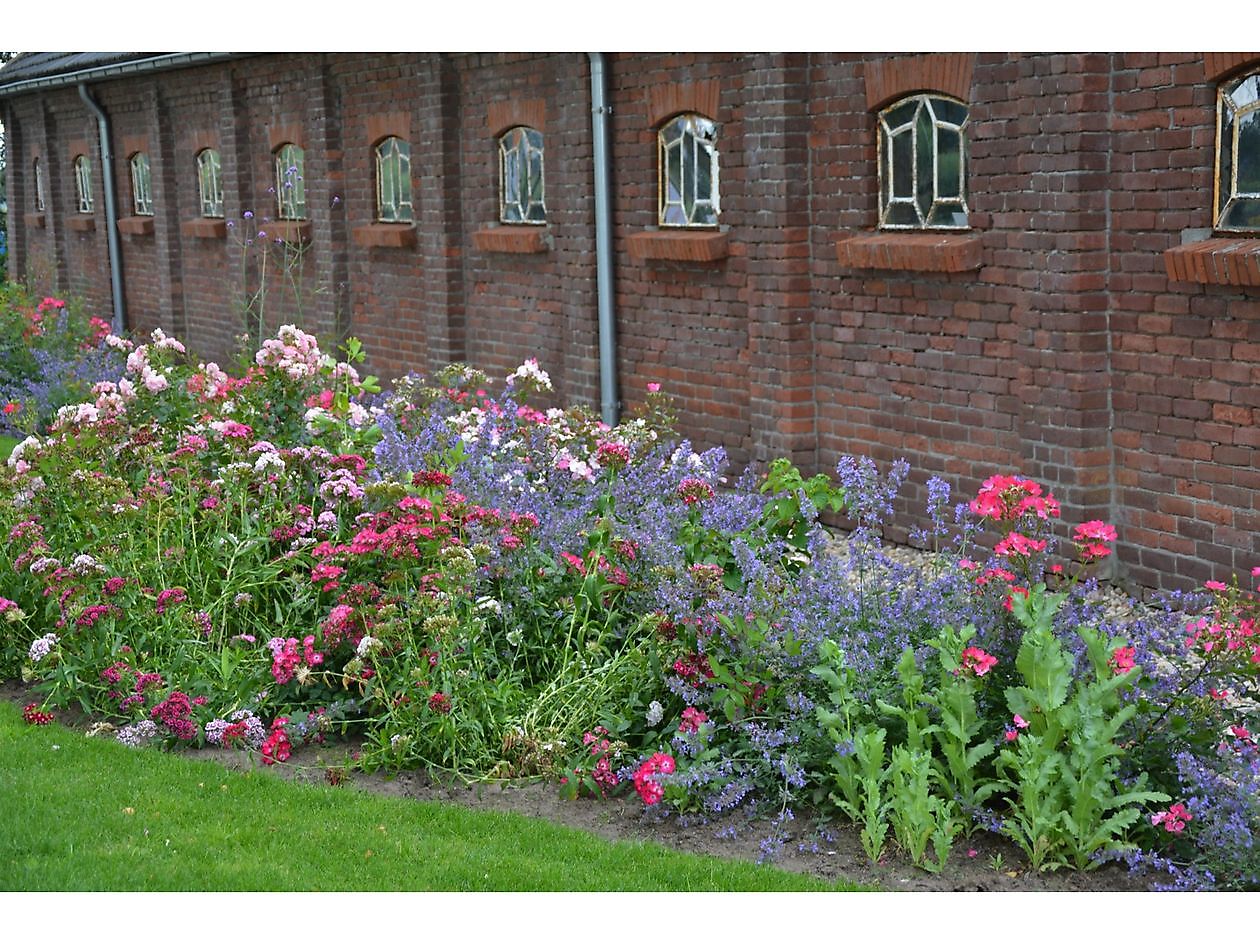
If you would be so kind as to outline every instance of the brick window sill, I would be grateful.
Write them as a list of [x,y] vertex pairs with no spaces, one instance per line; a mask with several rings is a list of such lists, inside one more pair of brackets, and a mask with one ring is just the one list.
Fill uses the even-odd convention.
[[980,269],[982,262],[982,244],[979,236],[973,233],[932,233],[897,231],[880,232],[836,237],[837,259],[842,267],[857,269],[875,269],[948,273],[974,271]]
[[637,233],[630,236],[627,241],[630,254],[633,258],[644,261],[665,260],[685,262],[711,262],[723,259],[731,255],[728,232],[711,230],[697,231],[669,230],[655,230]]
[[117,224],[118,230],[125,234],[136,236],[152,235],[154,231],[154,218],[150,216],[131,216],[118,219]]
[[225,219],[211,218],[197,218],[181,222],[180,229],[182,235],[194,238],[209,239],[221,239],[226,237],[227,228]]
[[46,217],[44,213],[26,213],[23,218],[23,222],[27,227],[38,228],[44,228],[46,225]]
[[398,223],[374,223],[353,228],[353,238],[356,244],[363,247],[414,248],[416,244],[416,230],[414,224]]
[[480,229],[472,234],[473,245],[478,251],[485,252],[520,254],[533,254],[547,252],[550,248],[550,240],[547,226],[516,226],[506,225]]
[[266,238],[294,244],[311,242],[312,236],[312,223],[308,220],[274,220],[259,226],[259,230],[267,234]]
[[1214,238],[1167,249],[1163,255],[1169,281],[1236,286],[1260,286],[1260,239],[1232,238]]
[[96,227],[94,217],[90,215],[80,215],[68,217],[68,225],[73,230],[81,232],[89,232],[94,231]]

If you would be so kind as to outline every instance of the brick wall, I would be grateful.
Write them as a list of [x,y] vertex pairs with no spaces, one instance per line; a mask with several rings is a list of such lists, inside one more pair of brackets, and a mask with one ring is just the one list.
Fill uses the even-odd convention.
[[[1093,517],[1120,528],[1119,573],[1145,586],[1185,587],[1252,567],[1260,550],[1255,412],[1260,403],[1260,267],[1248,275],[1254,244],[1198,244],[1210,235],[1216,84],[1253,54],[885,54],[609,55],[619,389],[625,408],[640,404],[647,382],[660,381],[679,398],[683,431],[699,447],[725,445],[737,467],[787,454],[808,471],[832,469],[842,453],[909,459],[914,470],[894,539],[921,522],[927,476],[940,475],[965,499],[992,473],[1018,471],[1048,484],[1063,504],[1065,526]],[[154,232],[122,237],[131,327],[184,331],[203,357],[228,358],[244,325],[241,296],[263,276],[241,215],[275,216],[271,151],[283,137],[304,146],[310,227],[296,299],[268,273],[267,328],[295,318],[330,341],[352,333],[366,342],[372,372],[388,377],[464,359],[500,378],[532,355],[553,375],[560,400],[599,403],[589,68],[584,54],[320,55],[259,56],[94,87],[113,120],[120,212],[130,213],[129,147],[143,141],[153,165]],[[12,266],[109,314],[103,199],[98,190],[95,230],[74,229],[70,142],[84,141],[100,183],[96,129],[74,90],[10,100]],[[946,238],[877,234],[876,112],[901,94],[941,91],[969,104],[969,231]],[[656,230],[656,128],[678,110],[699,111],[719,123],[721,229],[682,237]],[[497,133],[527,123],[545,134],[546,227],[499,226]],[[388,133],[411,143],[414,225],[377,223],[373,146]],[[227,235],[188,231],[199,215],[195,153],[211,145],[222,154]],[[30,164],[37,153],[45,163],[48,209],[42,226],[27,221]]]
[[1112,376],[1117,502],[1126,539],[1125,561],[1136,582],[1187,586],[1236,571],[1246,576],[1260,552],[1260,515],[1257,511],[1256,407],[1260,405],[1260,299],[1253,288],[1170,280],[1162,253],[1203,236],[1211,229],[1216,117],[1216,80],[1199,55],[1120,54],[1112,76],[1115,116],[1113,127],[1109,283],[1112,301]]

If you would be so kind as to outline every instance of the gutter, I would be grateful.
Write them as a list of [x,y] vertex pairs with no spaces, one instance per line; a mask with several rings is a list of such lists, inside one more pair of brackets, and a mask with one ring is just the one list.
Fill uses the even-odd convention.
[[86,85],[81,82],[78,86],[79,95],[97,120],[102,167],[103,187],[105,203],[107,243],[109,259],[113,307],[112,329],[115,334],[121,334],[125,325],[125,316],[121,249],[117,226],[118,219],[115,198],[115,178],[108,116],[93,98]]
[[613,274],[610,177],[611,159],[608,142],[608,116],[613,110],[607,103],[605,62],[603,53],[588,53],[591,70],[592,119],[597,289],[601,406],[601,418],[610,428],[618,423],[620,403],[617,396],[615,319],[612,278]]
[[2,70],[0,70],[0,98],[32,91],[50,89],[142,74],[218,62],[252,54],[195,52],[197,53],[173,53],[89,68],[72,72],[20,80],[5,84]]

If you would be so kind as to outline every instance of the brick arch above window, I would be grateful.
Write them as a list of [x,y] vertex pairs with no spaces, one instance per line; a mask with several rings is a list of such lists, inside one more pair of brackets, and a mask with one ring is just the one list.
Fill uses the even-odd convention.
[[647,113],[650,126],[656,130],[674,116],[685,113],[694,113],[719,122],[720,84],[717,78],[687,82],[662,84],[650,86],[647,91]]
[[531,99],[521,100],[511,99],[491,103],[487,109],[487,131],[489,136],[497,139],[514,127],[523,126],[532,128],[541,133],[546,133],[546,110],[545,101],[541,99]]
[[965,102],[970,102],[972,81],[976,57],[974,53],[943,53],[907,56],[869,62],[864,67],[865,92],[868,111],[876,111],[907,95],[918,92],[941,92]]
[[364,137],[368,147],[375,148],[388,138],[396,138],[412,144],[411,123],[411,113],[404,111],[376,113],[366,116],[364,120]]
[[1234,73],[1246,70],[1250,68],[1260,68],[1260,53],[1203,53],[1205,77],[1208,82],[1217,83],[1229,77]]
[[269,151],[274,155],[281,147],[287,144],[294,144],[305,152],[306,148],[305,136],[299,123],[285,123],[283,124],[273,124],[268,126]]

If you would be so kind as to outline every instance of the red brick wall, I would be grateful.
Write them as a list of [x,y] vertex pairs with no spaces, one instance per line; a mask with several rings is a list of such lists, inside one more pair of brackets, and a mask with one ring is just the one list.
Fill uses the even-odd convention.
[[[895,538],[921,517],[926,477],[940,474],[964,500],[993,472],[1021,472],[1049,485],[1064,505],[1064,527],[1092,517],[1117,523],[1121,572],[1146,586],[1184,587],[1259,564],[1255,410],[1260,404],[1260,299],[1251,286],[1177,281],[1165,252],[1210,236],[1216,79],[1248,56],[1183,54],[1004,55],[1000,54],[609,55],[619,387],[625,408],[641,403],[646,383],[659,380],[680,399],[683,432],[699,447],[726,445],[736,466],[787,454],[807,470],[832,469],[842,453],[909,459],[914,470]],[[304,146],[311,233],[301,278],[302,322],[328,342],[353,333],[367,344],[371,370],[387,378],[464,359],[500,378],[532,355],[551,373],[563,401],[599,402],[589,67],[583,54],[269,55],[95,86],[121,139],[147,137],[154,174],[154,235],[123,237],[131,324],[186,332],[197,351],[224,361],[243,327],[239,293],[260,276],[239,250],[243,210],[274,217],[272,146],[288,134]],[[98,193],[95,232],[70,230],[74,193],[67,142],[87,140],[99,186],[96,128],[72,89],[10,101],[11,169],[13,264],[109,313],[103,196]],[[886,236],[895,250],[873,269],[871,253],[837,251],[837,242],[874,234],[877,212],[875,109],[912,91],[944,91],[969,103],[969,231],[942,248]],[[656,239],[656,123],[677,109],[700,109],[720,124],[721,229],[698,244]],[[545,133],[547,225],[525,242],[517,228],[498,227],[497,131],[504,122],[529,120]],[[379,246],[354,235],[375,224],[374,143],[385,132],[404,134],[412,145],[414,229]],[[199,216],[194,154],[210,141],[222,152],[228,237],[196,239],[179,226]],[[22,222],[30,194],[22,173],[36,152],[45,158],[49,208],[43,229]],[[299,315],[271,274],[267,327]],[[118,202],[129,213],[128,155],[118,146]]]
[[1216,88],[1198,55],[1119,54],[1112,78],[1115,118],[1113,129],[1109,284],[1112,302],[1112,378],[1117,499],[1125,541],[1124,558],[1132,577],[1140,583],[1186,586],[1238,572],[1245,576],[1260,560],[1260,515],[1255,501],[1260,484],[1255,458],[1260,439],[1255,422],[1260,392],[1260,297],[1253,288],[1169,281],[1162,251],[1204,237],[1212,226]]

